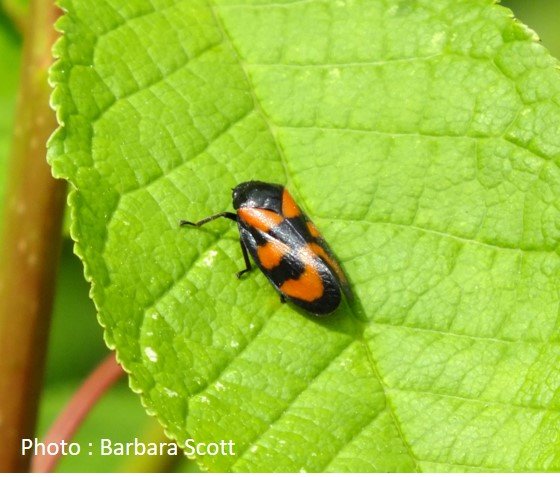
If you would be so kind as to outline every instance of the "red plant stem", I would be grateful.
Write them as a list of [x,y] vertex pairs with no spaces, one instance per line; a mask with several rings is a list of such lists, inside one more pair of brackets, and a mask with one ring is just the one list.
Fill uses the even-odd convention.
[[[87,378],[58,417],[42,441],[46,446],[50,443],[70,442],[76,431],[93,407],[106,391],[124,375],[123,369],[116,362],[114,353],[111,353]],[[62,455],[46,455],[38,454],[32,458],[31,467],[32,472],[52,472]]]
[[54,113],[49,106],[50,87],[47,82],[47,71],[52,61],[51,47],[56,37],[53,24],[59,14],[53,0],[31,0],[28,19],[25,27],[23,57],[13,139],[8,170],[4,222],[0,241],[0,472],[27,471],[30,456],[21,454],[21,438],[32,438],[34,434],[45,359],[61,240],[61,226],[65,196],[65,184],[52,178],[46,159],[46,141],[57,125]]

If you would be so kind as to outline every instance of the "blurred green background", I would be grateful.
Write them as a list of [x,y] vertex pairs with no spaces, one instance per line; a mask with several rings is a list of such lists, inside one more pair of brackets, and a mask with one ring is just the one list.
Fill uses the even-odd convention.
[[[72,244],[66,232],[62,250],[45,382],[40,414],[39,436],[43,435],[50,424],[80,383],[107,353],[102,337],[102,330],[96,320],[94,307],[88,297],[88,286],[83,278],[81,263],[72,253]],[[136,437],[147,442],[161,438],[157,423],[145,415],[138,398],[123,382],[108,393],[90,415],[74,440],[85,448],[88,442],[97,442],[101,438],[109,438],[121,442],[131,441]],[[25,10],[26,0],[0,0],[0,197],[4,197],[5,186],[7,179],[5,171],[10,142],[20,63],[21,47],[21,35],[17,27],[17,19]],[[560,0],[509,0],[501,3],[513,11],[518,19],[536,31],[545,47],[556,57],[560,59]],[[80,456],[63,458],[58,471],[121,471],[156,470],[157,463],[150,463],[129,457],[110,457],[90,456],[85,452]],[[176,469],[182,471],[198,471],[196,465],[182,458]]]

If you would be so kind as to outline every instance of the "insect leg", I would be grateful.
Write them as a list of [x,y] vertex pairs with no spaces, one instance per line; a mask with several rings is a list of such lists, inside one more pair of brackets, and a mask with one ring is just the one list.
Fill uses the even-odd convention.
[[244,273],[249,272],[252,268],[248,253],[243,241],[240,240],[240,244],[244,259],[245,263],[245,269],[238,272],[237,273],[237,278],[240,278]]
[[206,223],[216,219],[223,217],[237,222],[237,215],[233,213],[229,212],[223,212],[221,213],[215,214],[205,218],[197,222],[192,222],[184,220],[180,220],[180,226],[190,225],[198,227]]

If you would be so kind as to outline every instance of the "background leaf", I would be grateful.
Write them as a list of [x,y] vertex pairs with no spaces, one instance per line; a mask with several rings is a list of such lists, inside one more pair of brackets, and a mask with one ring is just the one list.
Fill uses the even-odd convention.
[[[55,174],[70,180],[77,190],[72,195],[76,249],[84,261],[108,344],[115,348],[145,404],[180,442],[190,435],[199,441],[234,439],[237,455],[201,458],[204,466],[213,470],[352,470],[356,471],[553,470],[560,469],[558,305],[559,74],[557,65],[529,31],[490,1],[225,1],[93,3],[64,1],[68,13],[59,24],[66,35],[56,48],[61,59],[51,76],[57,87],[53,96],[63,127],[51,141],[50,158]],[[314,320],[280,303],[260,273],[238,282],[233,276],[242,263],[233,226],[215,223],[202,230],[178,230],[179,218],[195,219],[230,208],[229,187],[252,178],[285,183],[316,222],[344,264],[358,298],[329,318]]]
[[[3,52],[0,56],[0,111],[3,111],[0,115],[0,198],[4,198],[6,186],[6,170],[13,123],[13,113],[15,108],[17,85],[19,74],[19,51],[21,42],[14,28],[0,10],[0,52]],[[0,219],[3,217],[3,207],[0,212]],[[0,220],[0,231],[2,226],[2,221]]]

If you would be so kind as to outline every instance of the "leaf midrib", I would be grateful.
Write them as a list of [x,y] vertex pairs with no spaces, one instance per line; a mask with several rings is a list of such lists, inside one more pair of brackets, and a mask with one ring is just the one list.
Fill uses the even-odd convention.
[[[415,466],[416,471],[420,470],[418,460],[412,451],[410,444],[406,439],[400,425],[395,415],[393,405],[386,390],[386,385],[381,378],[375,361],[363,336],[365,327],[363,323],[358,321],[355,306],[363,311],[363,306],[357,297],[353,297],[353,303],[349,303],[353,321],[362,324],[359,337],[353,336],[351,341],[322,369],[314,377],[291,401],[275,420],[270,423],[265,431],[248,443],[246,448],[237,458],[236,462],[242,459],[245,454],[251,447],[256,442],[288,411],[299,395],[309,388],[310,384],[315,380],[328,368],[330,363],[356,341],[361,343],[367,355],[371,375],[378,381],[383,393],[385,401],[384,409],[388,410],[402,442]],[[279,155],[287,179],[293,176],[288,166],[288,162],[276,136],[276,128],[264,111],[255,93],[255,89],[250,77],[242,61],[241,56],[221,19],[216,11],[215,4],[211,0],[207,2],[223,39],[229,44],[232,51],[246,80],[252,99],[254,108],[259,114],[267,126]],[[296,190],[296,194],[307,210],[309,210],[306,204],[304,195],[299,192],[296,183],[292,180],[292,188]],[[337,454],[363,430],[367,424],[355,435],[338,450]],[[337,455],[336,455],[327,463],[327,467]],[[261,329],[266,327],[265,323]]]

